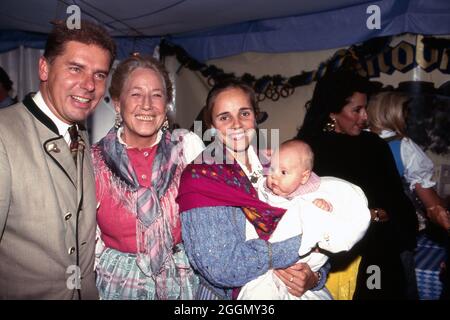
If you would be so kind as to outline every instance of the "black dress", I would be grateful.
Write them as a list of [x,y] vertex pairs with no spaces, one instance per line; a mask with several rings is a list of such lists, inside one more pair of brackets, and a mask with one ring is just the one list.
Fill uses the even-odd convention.
[[[335,255],[331,260],[332,269],[338,270],[349,264],[357,254],[362,256],[357,279],[356,289],[353,299],[405,299],[405,288],[404,275],[399,253],[405,250],[413,250],[416,246],[416,240],[417,220],[413,206],[403,191],[401,179],[397,172],[391,152],[387,143],[373,133],[363,131],[359,136],[352,136],[336,133],[321,133],[312,137],[301,137],[305,142],[309,143],[315,155],[314,170],[319,176],[334,176],[344,179],[361,187],[369,201],[369,208],[383,208],[390,215],[390,222],[372,222],[364,238],[349,252]],[[377,289],[372,286],[377,283],[373,277],[379,269],[381,287]]]

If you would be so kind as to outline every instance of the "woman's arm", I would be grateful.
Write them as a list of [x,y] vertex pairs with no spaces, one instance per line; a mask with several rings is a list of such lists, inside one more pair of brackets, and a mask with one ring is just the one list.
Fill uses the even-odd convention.
[[439,196],[433,188],[423,188],[418,182],[415,186],[415,192],[426,208],[426,212],[429,219],[433,222],[444,228],[446,230],[450,230],[450,217],[449,212],[444,206],[444,202]]
[[300,237],[296,236],[284,241],[270,244],[269,242],[259,239],[245,241],[245,217],[240,208],[228,207],[206,207],[189,210],[181,214],[182,224],[182,235],[186,251],[193,267],[206,279],[215,286],[226,288],[237,287],[241,286],[263,274],[271,268],[285,268],[295,263],[299,259],[298,252],[300,245]]
[[435,182],[432,179],[434,169],[434,165],[431,159],[423,152],[421,148],[410,139],[402,139],[401,150],[402,161],[405,167],[405,178],[409,183],[411,189],[415,189],[416,194],[425,206],[427,215],[430,220],[447,230],[450,228],[450,217],[447,210],[445,208],[444,201],[439,196],[434,189]]

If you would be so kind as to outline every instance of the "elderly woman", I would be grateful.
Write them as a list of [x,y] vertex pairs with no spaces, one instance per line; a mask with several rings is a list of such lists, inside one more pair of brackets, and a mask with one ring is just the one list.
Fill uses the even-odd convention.
[[[307,264],[294,264],[300,258],[298,253],[302,236],[294,236],[283,241],[270,243],[268,239],[285,210],[273,207],[259,200],[255,188],[262,175],[263,168],[252,143],[255,134],[257,109],[255,95],[251,87],[236,80],[230,80],[217,85],[209,91],[205,111],[205,121],[215,133],[215,139],[195,162],[186,168],[181,179],[178,201],[180,205],[184,242],[189,259],[192,265],[200,275],[201,284],[196,299],[231,299],[237,297],[240,287],[271,269],[281,269],[274,272],[287,286],[290,293],[296,296],[300,296],[309,289],[321,289],[324,284],[327,268],[323,268],[314,274]],[[249,228],[257,232],[259,239],[246,240],[246,232]]]
[[[327,286],[338,299],[396,299],[408,297],[400,254],[406,250],[413,250],[416,245],[416,237],[417,221],[413,206],[403,191],[401,179],[396,170],[395,163],[387,143],[375,134],[362,130],[366,127],[367,117],[366,107],[367,95],[375,90],[375,85],[365,78],[350,71],[340,70],[325,75],[317,83],[302,126],[297,137],[309,143],[315,155],[315,171],[320,175],[329,175],[344,179],[361,187],[368,199],[372,217],[372,222],[365,236],[355,248],[349,252],[331,259],[332,270],[347,270],[361,255],[357,278],[348,277],[344,279],[333,289]],[[345,293],[340,289],[347,288]],[[329,278],[333,279],[333,271]]]
[[172,101],[172,86],[166,70],[159,62],[151,57],[133,56],[121,62],[113,74],[110,92],[117,114],[116,125],[92,149],[96,178],[98,206],[97,218],[101,239],[98,244],[97,285],[102,299],[193,299],[199,282],[190,266],[181,241],[181,227],[178,208],[176,201],[180,176],[185,166],[203,150],[203,143],[194,133],[173,135],[168,129],[167,106]]

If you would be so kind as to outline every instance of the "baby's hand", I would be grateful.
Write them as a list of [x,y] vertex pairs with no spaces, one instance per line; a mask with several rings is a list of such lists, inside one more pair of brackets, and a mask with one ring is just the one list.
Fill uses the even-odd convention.
[[313,204],[325,211],[331,212],[333,209],[332,205],[330,203],[323,199],[315,199],[313,202]]

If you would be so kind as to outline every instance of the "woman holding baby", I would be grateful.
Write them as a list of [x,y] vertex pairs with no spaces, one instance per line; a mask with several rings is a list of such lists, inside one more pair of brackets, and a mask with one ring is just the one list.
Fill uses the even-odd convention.
[[[186,168],[181,179],[178,200],[181,214],[183,239],[189,259],[193,267],[200,275],[200,286],[196,299],[230,299],[238,297],[240,287],[271,269],[278,269],[274,272],[288,288],[290,294],[301,296],[305,291],[323,288],[328,267],[323,267],[317,272],[312,272],[307,264],[296,264],[302,236],[297,235],[283,241],[272,243],[268,240],[285,210],[271,206],[259,200],[254,186],[262,176],[263,167],[257,155],[255,140],[256,118],[258,110],[253,89],[240,81],[229,80],[214,86],[208,94],[205,111],[205,121],[215,132],[215,141],[208,146],[199,158]],[[259,238],[246,241],[246,230],[253,227]]]

